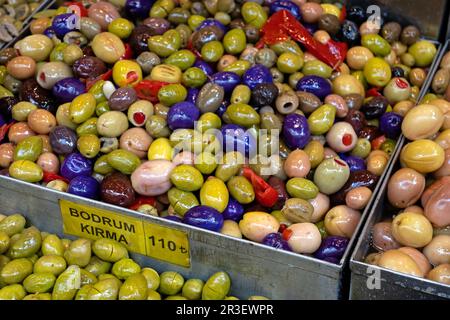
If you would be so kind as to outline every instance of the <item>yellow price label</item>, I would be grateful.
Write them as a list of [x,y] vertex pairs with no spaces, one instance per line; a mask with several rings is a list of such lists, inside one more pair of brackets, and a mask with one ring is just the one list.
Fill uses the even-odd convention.
[[139,219],[97,208],[85,205],[78,204],[64,200],[59,200],[63,224],[64,233],[76,236],[95,240],[99,238],[107,238],[115,240],[125,245],[130,251],[171,263],[185,267],[190,267],[190,251],[188,235],[185,232],[147,222]]

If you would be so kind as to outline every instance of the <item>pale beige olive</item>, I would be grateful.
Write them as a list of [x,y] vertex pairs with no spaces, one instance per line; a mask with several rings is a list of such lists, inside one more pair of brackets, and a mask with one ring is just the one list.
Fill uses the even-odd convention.
[[450,235],[436,235],[432,240],[423,250],[423,252],[430,262],[432,264],[435,266],[442,264],[450,264]]
[[355,70],[362,70],[369,59],[374,57],[373,53],[367,48],[362,46],[357,46],[350,48],[347,53],[346,60],[346,61],[349,67]]
[[35,136],[36,134],[28,125],[27,123],[23,122],[19,122],[14,124],[9,128],[8,135],[8,137],[9,141],[17,145],[20,142],[26,138],[31,136]]
[[353,128],[350,123],[346,122],[336,122],[331,128],[328,132],[326,136],[327,142],[332,149],[337,152],[347,152],[352,150],[356,145],[358,138]]
[[5,143],[0,145],[0,167],[5,168],[9,167],[9,165],[13,162],[14,154],[14,147],[12,143]]
[[329,104],[335,107],[336,109],[336,116],[339,118],[344,118],[347,114],[349,110],[347,103],[346,103],[344,98],[339,95],[335,94],[330,94],[324,99],[325,104]]
[[376,176],[381,176],[385,169],[388,163],[389,159],[389,155],[385,152],[381,150],[372,150],[366,160],[367,170],[373,174],[378,175]]
[[129,125],[127,116],[123,113],[119,111],[110,111],[103,114],[98,118],[97,123],[97,130],[99,134],[105,137],[118,137],[127,130]]
[[37,62],[43,61],[47,59],[51,52],[54,46],[52,40],[48,37],[44,35],[39,34],[36,34],[25,37],[24,39],[18,41],[13,47],[18,50],[22,56],[26,56],[32,58]]
[[425,246],[431,242],[433,233],[433,229],[431,224],[425,216],[415,213],[408,212],[404,212],[395,217],[392,223],[392,232],[395,239],[400,243],[404,245],[416,248],[420,248]]
[[423,207],[422,209],[421,207],[417,205],[412,205],[414,206],[409,206],[405,208],[402,212],[411,212],[421,214],[423,215],[424,213]]
[[320,246],[322,238],[320,233],[316,225],[308,222],[298,223],[290,225],[285,231],[287,235],[287,242],[294,252],[300,253],[304,253],[309,254],[315,252]]
[[30,112],[27,119],[28,124],[31,129],[35,132],[39,134],[48,134],[56,125],[56,119],[54,115],[48,111],[43,109],[37,109]]
[[43,169],[43,171],[56,174],[59,172],[59,160],[57,156],[53,153],[49,152],[43,152],[39,157],[36,163]]
[[424,277],[431,269],[432,268],[427,258],[423,253],[418,250],[414,248],[408,247],[402,247],[398,249],[398,250],[406,254],[412,258],[415,262],[421,271],[422,275],[420,276]]
[[386,221],[384,222],[379,222],[374,225],[372,229],[372,244],[374,248],[380,251],[386,251],[399,248],[401,246],[394,238],[392,234],[392,221]]
[[394,206],[398,208],[405,208],[412,205],[417,202],[420,198],[425,188],[425,177],[421,174],[414,170],[409,168],[401,168],[393,174],[389,181],[388,185],[388,189],[387,193],[389,202]]
[[422,275],[422,271],[416,263],[410,256],[403,252],[398,250],[399,249],[395,249],[384,252],[381,256],[378,261],[378,266],[395,271],[408,274],[419,277],[423,276]]
[[144,129],[140,128],[131,128],[124,132],[121,136],[119,141],[120,143],[120,148],[131,152],[137,156],[142,159],[146,156],[149,148],[153,140],[149,134]]
[[340,205],[335,207],[328,211],[325,217],[324,222],[325,228],[328,234],[336,236],[341,236],[351,238],[361,218],[361,213],[344,205]]
[[36,70],[36,62],[31,57],[23,56],[19,56],[10,60],[7,64],[7,70],[10,75],[15,78],[19,80],[24,80],[33,76]]
[[432,136],[438,132],[442,125],[444,121],[444,115],[441,109],[433,105],[427,104],[423,104],[411,109],[406,115],[403,120],[402,125],[402,133],[410,140],[415,140],[428,138]]
[[170,172],[174,169],[175,165],[171,161],[165,160],[151,160],[141,164],[133,173],[131,176],[132,185],[136,192],[142,195],[151,196],[155,196],[163,194],[169,190],[172,185],[170,181]]
[[402,101],[395,104],[392,111],[402,116],[403,117],[415,106],[413,101],[407,100],[406,101]]
[[450,285],[450,264],[441,264],[433,269],[428,273],[427,278],[428,279],[445,284]]
[[311,165],[308,154],[302,150],[296,149],[290,153],[284,163],[284,171],[288,177],[298,177],[302,178],[306,176],[309,172],[311,168]]
[[443,131],[435,138],[434,142],[435,142],[445,150],[450,148],[450,129],[447,129]]
[[102,60],[107,63],[112,64],[118,61],[125,53],[125,47],[121,39],[114,34],[109,32],[103,32],[96,35],[92,41],[91,45],[92,49],[96,56]]
[[444,115],[444,122],[442,125],[441,130],[443,130],[450,129],[450,101],[448,101],[444,99],[434,99],[430,101],[427,103],[436,106],[441,110]]
[[70,67],[66,63],[59,61],[51,61],[53,62],[48,62],[38,68],[37,77],[36,75],[36,80],[41,87],[48,90],[52,89],[56,82],[65,78],[73,77],[72,71]]
[[351,189],[346,195],[345,199],[346,205],[352,209],[359,210],[363,209],[368,203],[372,195],[372,191],[369,188],[365,187],[356,187],[358,188]]
[[333,89],[333,93],[343,96],[351,94],[356,94],[360,95],[364,97],[365,95],[365,90],[363,85],[357,78],[352,75],[346,74],[341,74],[334,79],[332,87]]
[[300,8],[302,19],[304,21],[307,23],[317,23],[320,17],[323,13],[324,11],[322,7],[319,3],[317,3],[310,1],[312,2],[308,2],[301,5]]
[[232,220],[225,220],[221,229],[220,232],[222,234],[237,238],[242,238],[242,234],[240,229],[238,223]]
[[319,192],[315,198],[308,200],[309,203],[313,206],[314,210],[310,220],[312,223],[316,223],[322,220],[325,215],[328,211],[330,207],[330,200],[328,196]]
[[255,211],[253,212],[248,212],[244,214],[243,219],[239,223],[239,227],[241,231],[242,235],[249,239],[257,242],[261,242],[269,233],[276,233],[279,228],[279,223],[277,219],[271,215],[264,212]]

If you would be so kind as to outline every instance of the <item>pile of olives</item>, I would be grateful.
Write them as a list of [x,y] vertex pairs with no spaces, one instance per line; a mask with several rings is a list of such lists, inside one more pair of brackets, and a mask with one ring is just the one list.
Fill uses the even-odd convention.
[[437,98],[442,96],[445,100],[450,101],[450,51],[448,51],[443,57],[440,63],[439,69],[435,74],[433,78],[432,85],[431,84],[432,93],[428,94],[427,97],[429,99]]
[[[77,17],[65,7],[41,12],[30,26],[30,34],[0,53],[0,120],[7,132],[0,147],[1,173],[23,181],[42,184],[50,188],[167,218],[234,237],[247,239],[280,249],[306,254],[333,263],[339,263],[394,149],[405,113],[414,105],[436,52],[435,44],[421,39],[417,27],[388,22],[377,27],[369,23],[364,9],[356,6],[347,8],[347,18],[341,22],[341,5],[314,1],[168,0],[115,1],[78,4],[81,17],[79,24],[71,23]],[[349,47],[344,60],[335,70],[309,52],[309,48],[289,39],[265,46],[260,30],[270,16],[285,9],[306,27],[316,41],[325,44],[332,40],[346,43]]]
[[425,103],[418,105],[407,112],[402,122],[402,131],[408,141],[401,151],[397,169],[389,179],[387,187],[387,212],[394,212],[394,215],[374,225],[372,231],[372,246],[378,252],[369,254],[366,258],[366,262],[400,272],[450,285],[450,132],[450,102],[433,94],[429,94],[424,98]]
[[[239,300],[235,296],[230,296],[231,280],[228,274],[220,270],[205,281],[193,278],[186,280],[179,272],[165,271],[160,274],[152,268],[141,266],[131,259],[125,246],[117,241],[109,239],[90,240],[81,238],[74,240],[60,239],[57,235],[39,231],[35,226],[25,228],[26,220],[21,214],[14,214],[9,216],[0,215],[0,300],[162,300]],[[260,296],[251,296],[248,300],[260,300],[268,298]]]

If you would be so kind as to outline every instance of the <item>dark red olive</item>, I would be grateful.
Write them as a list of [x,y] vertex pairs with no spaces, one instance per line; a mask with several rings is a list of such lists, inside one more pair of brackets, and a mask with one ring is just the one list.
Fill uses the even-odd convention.
[[86,47],[82,48],[83,55],[84,57],[89,56],[95,56],[95,54],[91,46],[84,46]]
[[137,55],[145,51],[148,51],[148,43],[147,41],[149,37],[153,35],[153,30],[149,27],[145,25],[139,25],[133,30],[128,40],[131,47],[134,53]]
[[94,78],[106,72],[107,70],[106,66],[104,62],[98,58],[93,56],[87,56],[79,59],[75,61],[72,68],[75,75],[80,78]]
[[364,102],[364,97],[359,94],[349,94],[344,96],[344,99],[349,109],[350,110],[354,109],[355,110],[359,110],[363,104]]
[[75,151],[77,144],[77,134],[71,129],[67,127],[63,126],[56,126],[50,131],[49,136],[50,144],[54,152],[58,154],[63,155],[69,154]]
[[271,176],[268,180],[269,185],[271,185],[278,193],[278,199],[276,203],[272,209],[277,210],[281,209],[285,202],[288,198],[287,192],[286,190],[284,181],[278,177],[274,176]]
[[124,174],[119,172],[115,172],[106,176],[103,180],[100,187],[100,192],[102,201],[116,205],[124,207],[129,207],[135,200],[135,192],[132,186],[129,178]]
[[381,136],[381,133],[378,127],[374,126],[365,126],[359,131],[358,136],[360,138],[365,138],[371,141],[380,136]]
[[350,123],[355,131],[358,136],[360,130],[365,126],[366,126],[366,120],[364,115],[361,111],[354,109],[350,109],[348,113],[344,119],[344,121]]
[[366,119],[373,119],[381,117],[381,115],[385,113],[388,105],[389,103],[386,97],[382,96],[376,96],[371,99],[362,106],[361,110],[364,114],[366,117]]
[[57,103],[52,95],[51,91],[45,89],[40,86],[34,78],[26,79],[22,84],[22,88],[19,96],[21,101],[26,101],[30,102],[35,105],[39,108],[49,111],[54,114],[57,108]]
[[372,190],[374,189],[378,181],[379,177],[366,170],[362,170],[358,171],[350,172],[350,176],[345,185],[336,193],[330,196],[330,201],[333,206],[339,205],[341,204],[345,204],[345,199],[346,195],[349,191],[358,187],[367,187]]
[[144,25],[150,28],[151,30],[151,34],[154,35],[161,35],[170,29],[171,25],[169,21],[163,18],[147,18],[141,23]]

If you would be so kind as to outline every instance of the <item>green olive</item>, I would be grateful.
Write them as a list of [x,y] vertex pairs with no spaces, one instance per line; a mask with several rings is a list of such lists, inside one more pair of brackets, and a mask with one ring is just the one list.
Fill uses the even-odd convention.
[[103,102],[99,102],[96,107],[95,113],[98,117],[107,112],[111,110],[109,106],[108,101],[101,101]]
[[208,152],[202,152],[196,156],[195,167],[203,174],[211,174],[217,167],[217,162],[215,157],[212,153]]
[[100,140],[96,135],[90,134],[85,134],[81,136],[80,136],[77,142],[77,147],[81,154],[87,158],[92,158],[96,157],[99,152],[100,148]]
[[[0,254],[2,254],[8,250],[10,243],[10,238],[4,231],[0,231]],[[1,267],[0,265],[0,269],[1,271]]]
[[190,279],[185,282],[185,283],[182,289],[182,295],[188,299],[191,300],[200,300],[202,296],[203,286],[204,288],[204,283],[202,280],[198,279]]
[[425,40],[423,40],[415,43],[411,46],[409,47],[408,52],[409,53],[414,57],[416,64],[416,66],[423,67],[429,66],[432,62],[436,54],[437,50],[435,45],[429,41]]
[[91,93],[85,93],[76,97],[71,103],[69,109],[70,117],[73,122],[78,124],[82,123],[90,118],[94,114],[96,106],[96,100],[95,96]]
[[136,168],[140,165],[140,159],[133,153],[129,151],[122,149],[118,149],[109,153],[107,159],[108,164],[113,168],[125,174],[129,174],[133,173]]
[[141,272],[141,268],[136,262],[131,259],[128,258],[124,258],[114,263],[111,270],[112,274],[116,276],[117,278],[122,280],[127,278],[134,274],[137,274]]
[[255,193],[252,185],[245,177],[241,176],[234,176],[227,182],[227,186],[230,193],[239,203],[244,204],[248,204],[252,202],[255,198]]
[[88,91],[90,93],[94,95],[97,104],[98,103],[106,101],[107,101],[107,99],[104,94],[103,91],[103,86],[105,83],[105,81],[103,80],[99,80],[95,82]]
[[98,277],[99,275],[107,273],[110,271],[112,265],[110,262],[104,261],[99,258],[95,256],[91,256],[91,258],[88,264],[87,266],[86,264],[85,270],[89,272]]
[[151,115],[147,121],[145,125],[146,131],[154,138],[168,137],[170,135],[170,131],[168,127],[167,122],[165,118],[159,115]]
[[147,282],[147,286],[149,290],[156,290],[159,288],[160,282],[160,277],[157,271],[151,268],[144,268],[141,270],[141,274],[145,277]]
[[148,46],[151,52],[155,53],[161,57],[167,57],[176,52],[180,48],[181,44],[181,37],[179,32],[173,29],[167,31],[162,35],[152,36],[148,38]]
[[245,60],[238,60],[225,67],[223,71],[229,72],[233,72],[241,76],[251,67],[251,63],[249,61]]
[[92,246],[92,250],[95,255],[101,259],[105,261],[112,262],[116,262],[120,260],[128,257],[128,251],[124,245],[116,241],[108,239],[99,239],[94,242]]
[[310,162],[312,168],[316,168],[323,160],[325,156],[324,153],[324,148],[322,144],[318,141],[312,140],[305,146],[304,151],[306,154],[307,152]]
[[286,189],[290,196],[297,198],[300,198],[306,200],[312,199],[316,197],[319,191],[318,187],[311,181],[307,179],[303,178],[292,178],[286,182]]
[[196,56],[190,51],[185,49],[182,49],[172,54],[167,58],[166,58],[164,62],[165,64],[174,65],[181,69],[183,71],[184,71],[189,68],[194,64]]
[[153,5],[150,11],[150,17],[153,18],[166,18],[169,13],[175,8],[175,2],[172,0],[157,0]]
[[41,249],[43,255],[54,255],[63,256],[64,252],[64,248],[61,240],[57,235],[51,234],[49,235],[43,239]]
[[223,39],[223,44],[225,49],[227,53],[232,54],[234,55],[239,54],[245,49],[247,40],[246,37],[245,32],[241,29],[232,29],[226,33]]
[[81,282],[81,276],[80,267],[76,265],[70,265],[64,272],[60,274],[56,280],[52,294],[52,300],[72,300],[75,296]]
[[39,136],[31,136],[27,137],[18,143],[14,150],[14,161],[21,160],[27,160],[35,162],[41,154],[43,150],[43,139]]
[[[223,272],[217,272],[208,279],[205,284],[203,288],[202,295],[202,300],[221,300],[225,298],[229,294],[231,285],[231,280],[227,273]],[[246,3],[251,3],[250,1]]]
[[147,282],[145,277],[141,274],[133,274],[128,277],[120,288],[119,293],[119,300],[147,300]]
[[364,76],[369,84],[379,87],[384,87],[388,83],[391,78],[391,69],[388,63],[382,59],[377,57],[375,57],[368,60],[364,67]]
[[182,80],[183,85],[190,87],[196,88],[201,86],[206,82],[207,78],[206,74],[200,69],[196,67],[192,67],[190,68],[189,68],[183,73]]
[[322,135],[330,130],[334,123],[336,112],[336,108],[329,104],[324,104],[313,112],[308,118],[308,124],[312,135]]
[[0,300],[21,300],[26,296],[26,292],[23,286],[19,284],[12,284],[14,285],[9,285],[4,287],[0,289]]
[[104,175],[106,175],[113,172],[115,170],[114,169],[108,162],[108,155],[106,154],[101,156],[95,161],[94,168],[94,172]]
[[208,130],[211,129],[218,129],[222,126],[222,122],[219,116],[214,113],[210,112],[205,112],[207,113],[202,114],[197,122],[197,126],[196,129],[201,132],[203,133]]
[[310,60],[312,61],[307,61],[303,66],[302,70],[300,71],[305,75],[312,75],[319,76],[325,78],[330,79],[333,69],[323,62],[319,60]]
[[25,101],[21,101],[14,105],[12,109],[12,116],[14,120],[19,121],[26,121],[29,114],[33,111],[37,109],[37,107],[31,103]]
[[303,58],[304,56],[303,52],[299,46],[295,41],[291,40],[286,40],[284,41],[280,41],[272,45],[271,45],[270,49],[274,51],[277,55],[280,55],[285,52],[290,52],[298,55]]
[[223,156],[222,163],[216,168],[215,176],[225,182],[229,180],[232,176],[236,175],[244,163],[244,159],[242,154],[238,152],[228,152]]
[[258,29],[262,27],[265,23],[267,19],[267,14],[263,7],[257,3],[253,2],[246,2],[242,5],[241,9],[241,13],[244,20],[247,24],[250,24],[258,28]]
[[188,19],[188,25],[193,31],[206,19],[204,16],[198,15],[191,15]]
[[[278,57],[277,62],[277,67],[279,71],[290,74],[294,73],[298,71],[302,68],[303,64],[303,58],[299,55],[295,54],[291,52],[284,52]],[[331,71],[330,74],[331,76]]]
[[158,98],[160,102],[167,106],[172,106],[172,105],[185,100],[187,96],[187,91],[185,87],[183,85],[179,84],[170,84],[163,86],[158,92]]
[[189,165],[180,165],[172,170],[170,177],[171,182],[179,189],[185,191],[195,191],[200,189],[203,184],[204,180],[202,175],[200,171],[194,167]]
[[0,275],[1,280],[6,284],[17,284],[22,283],[23,280],[33,272],[33,266],[32,262],[28,259],[24,258],[21,258],[12,260],[5,265],[1,270]]
[[371,150],[371,144],[369,140],[365,138],[359,138],[356,143],[355,148],[351,151],[351,155],[359,157],[365,159],[369,154]]
[[210,178],[202,185],[200,192],[200,203],[203,205],[209,206],[219,211],[219,212],[223,212],[228,205],[229,197],[229,192],[225,184],[221,179],[215,178]]
[[53,286],[56,280],[56,276],[50,273],[35,273],[30,275],[24,280],[23,285],[26,291],[30,293],[44,293],[49,291]]
[[382,56],[383,57],[387,55],[391,52],[391,47],[388,41],[387,42],[384,38],[377,34],[367,34],[362,36],[361,40],[362,46],[366,47],[367,48],[373,53],[378,56]]
[[195,195],[191,192],[185,191],[175,188],[171,188],[167,193],[170,204],[175,211],[178,215],[183,216],[190,209],[194,207],[199,205],[199,202]]
[[91,241],[87,239],[81,239],[83,238],[72,241],[68,249],[64,253],[64,257],[69,265],[77,265],[81,267],[85,267],[89,262],[91,258]]
[[223,56],[224,52],[224,48],[221,42],[219,41],[211,41],[205,44],[204,44],[202,48],[201,49],[201,54],[203,59],[207,62],[216,62]]
[[167,272],[163,272],[160,276],[160,281],[159,291],[161,294],[168,295],[175,295],[181,291],[184,284],[184,279],[182,275],[176,272],[172,271],[165,271]]
[[223,115],[230,119],[232,123],[246,127],[250,127],[256,125],[260,123],[260,117],[258,113],[250,105],[242,103],[234,103],[229,106]]
[[92,118],[90,118],[81,124],[76,128],[76,132],[78,136],[84,135],[85,134],[98,135],[97,128],[97,122],[98,118],[94,117]]
[[50,273],[56,276],[60,274],[66,269],[67,265],[66,261],[65,260],[62,256],[52,255],[44,255],[38,259],[34,265],[33,271],[35,274],[38,273]]
[[248,104],[250,101],[251,95],[251,91],[249,87],[245,85],[239,85],[234,88],[234,89],[231,96],[230,102],[233,104],[237,104],[239,103],[244,104]]
[[41,235],[38,229],[34,227],[30,227],[22,231],[15,241],[12,240],[7,255],[10,257],[15,259],[20,258],[24,258],[29,257],[33,255],[38,252],[42,244],[42,240]]

